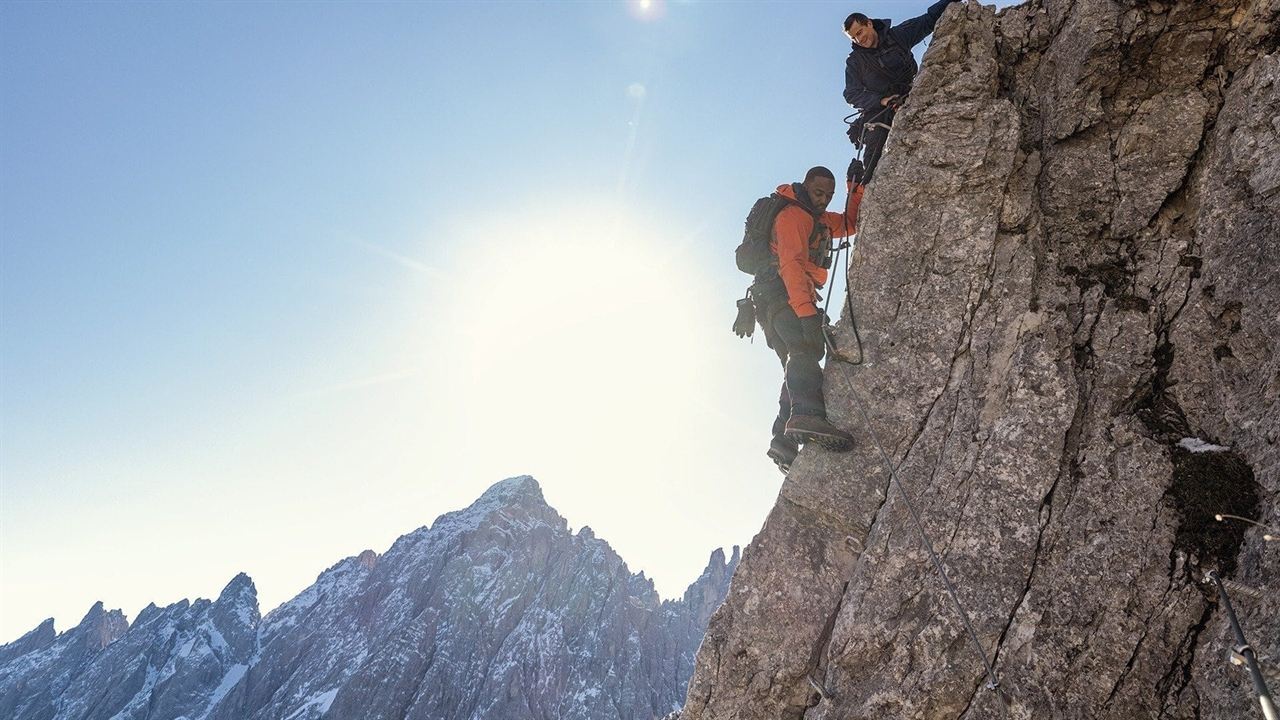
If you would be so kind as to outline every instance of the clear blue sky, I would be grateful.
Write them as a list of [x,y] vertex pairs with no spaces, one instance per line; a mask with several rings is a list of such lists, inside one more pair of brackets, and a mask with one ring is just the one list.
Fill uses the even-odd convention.
[[266,610],[294,595],[330,564],[367,547],[382,552],[396,537],[467,503],[502,477],[531,472],[574,528],[589,524],[670,597],[695,578],[714,546],[748,543],[771,505],[781,479],[764,455],[781,372],[768,349],[737,340],[727,329],[746,281],[729,260],[752,200],[818,163],[842,172],[852,150],[843,133],[843,16],[854,9],[902,20],[922,12],[927,2],[665,2],[643,13],[635,3],[4,3],[0,16],[0,643],[53,615],[65,630],[98,598],[132,616],[145,604],[213,594],[240,569],[253,575]]

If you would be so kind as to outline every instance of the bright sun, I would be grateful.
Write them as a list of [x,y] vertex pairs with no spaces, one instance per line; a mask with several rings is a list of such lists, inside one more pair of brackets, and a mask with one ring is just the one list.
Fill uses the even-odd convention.
[[697,349],[707,347],[696,324],[706,283],[697,276],[696,264],[680,250],[681,239],[658,237],[639,222],[602,207],[592,211],[579,206],[541,214],[518,227],[493,227],[466,241],[457,282],[436,317],[451,338],[442,345],[451,356],[448,397],[436,397],[441,406],[455,409],[449,423],[464,434],[463,444],[485,446],[484,429],[499,421],[503,427],[520,429],[519,437],[505,436],[503,451],[533,457],[548,444],[562,441],[566,433],[600,451],[672,424],[674,411],[704,390],[712,361]]
[[656,19],[662,15],[663,5],[661,0],[633,0],[628,3],[631,14],[637,18],[646,20],[651,19]]

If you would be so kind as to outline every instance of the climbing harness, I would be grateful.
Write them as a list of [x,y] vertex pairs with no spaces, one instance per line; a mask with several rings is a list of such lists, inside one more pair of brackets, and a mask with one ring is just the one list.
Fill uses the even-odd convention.
[[877,122],[886,112],[895,111],[901,108],[906,96],[904,95],[897,100],[887,105],[868,117],[868,111],[864,109],[859,109],[843,118],[844,123],[849,126],[846,133],[855,146],[860,152],[865,149],[866,141],[866,130],[871,129],[881,129],[888,130],[892,127],[889,123]]
[[1277,711],[1264,680],[1255,652],[1248,643],[1230,600],[1224,581],[1213,570],[1205,576],[1205,581],[1216,585],[1219,596],[1233,630],[1237,642],[1233,649],[1233,663],[1237,658],[1246,665],[1252,680],[1264,718],[1268,720],[1278,720]]

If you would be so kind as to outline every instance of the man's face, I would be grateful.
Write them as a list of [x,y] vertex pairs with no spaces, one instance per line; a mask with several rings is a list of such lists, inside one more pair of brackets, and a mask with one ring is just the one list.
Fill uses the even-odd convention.
[[812,178],[803,184],[815,209],[825,210],[833,197],[835,190],[835,184],[833,179],[818,176]]
[[878,46],[878,36],[874,29],[871,21],[861,22],[854,21],[846,32],[853,42],[861,47],[872,48]]

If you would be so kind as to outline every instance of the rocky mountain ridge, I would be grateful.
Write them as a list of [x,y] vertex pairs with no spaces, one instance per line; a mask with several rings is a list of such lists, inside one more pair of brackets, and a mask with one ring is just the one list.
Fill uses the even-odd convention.
[[706,622],[723,597],[739,556],[715,550],[705,571],[678,600],[661,601],[644,573],[632,574],[610,546],[585,527],[575,534],[545,501],[535,480],[520,476],[496,484],[468,508],[443,515],[432,524],[401,537],[381,556],[368,550],[335,564],[295,598],[261,618],[253,582],[242,573],[230,582],[217,599],[146,607],[130,625],[119,611],[105,612],[99,602],[76,628],[57,635],[50,620],[0,650],[0,716],[17,720],[56,719],[184,720],[363,718],[637,718],[661,717],[681,703]]

